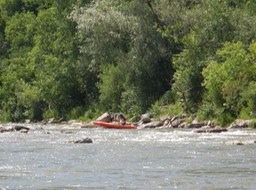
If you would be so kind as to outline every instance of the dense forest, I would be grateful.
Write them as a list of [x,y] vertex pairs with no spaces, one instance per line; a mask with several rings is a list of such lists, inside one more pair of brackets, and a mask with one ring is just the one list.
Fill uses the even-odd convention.
[[256,0],[125,0],[121,1],[113,0],[0,0],[0,120],[16,122],[25,120],[38,121],[54,117],[58,118],[89,120],[106,111],[121,112],[132,118],[147,112],[156,117],[164,114],[177,115],[185,114],[194,116],[201,120],[215,120],[222,125],[227,124],[237,118],[256,118]]

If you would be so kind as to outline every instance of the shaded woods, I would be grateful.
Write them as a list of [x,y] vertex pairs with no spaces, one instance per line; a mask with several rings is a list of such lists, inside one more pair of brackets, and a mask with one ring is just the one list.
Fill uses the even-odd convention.
[[236,118],[247,119],[253,119],[256,115],[256,44],[254,40],[256,36],[256,2],[252,0],[243,1],[227,0],[201,0],[131,0],[127,1],[93,0],[0,0],[0,120],[17,122],[27,119],[34,121],[52,118],[90,120],[107,111],[122,112],[128,117],[136,120],[137,116],[147,112],[156,118],[162,115],[181,115],[185,113],[201,120],[216,120],[221,126],[233,122]]

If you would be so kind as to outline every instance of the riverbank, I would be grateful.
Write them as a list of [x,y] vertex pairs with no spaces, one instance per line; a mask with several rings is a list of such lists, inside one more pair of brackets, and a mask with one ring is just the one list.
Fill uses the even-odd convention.
[[[132,123],[136,125],[138,129],[152,129],[156,128],[165,129],[177,128],[182,129],[180,128],[189,129],[195,129],[194,131],[199,133],[206,132],[210,132],[214,133],[223,132],[227,131],[228,129],[239,128],[255,128],[255,120],[245,120],[239,119],[234,121],[234,122],[227,126],[220,126],[215,123],[217,122],[211,121],[199,121],[195,119],[191,121],[191,119],[189,119],[185,116],[168,116],[170,115],[163,116],[158,120],[157,120],[150,118],[148,114],[144,114],[143,116],[142,114],[140,121],[134,123]],[[100,121],[104,121],[111,122],[112,120],[111,115],[107,114],[109,113],[105,113],[95,120]],[[82,128],[85,128],[96,127],[92,122],[82,124]]]
[[[190,129],[198,133],[214,133],[225,132],[231,129],[244,129],[248,128],[255,129],[255,120],[251,119],[245,120],[240,119],[236,120],[232,123],[227,126],[219,126],[213,121],[199,121],[195,119],[191,121],[191,120],[184,116],[163,116],[158,120],[151,118],[145,113],[138,122],[133,122],[137,127],[137,129]],[[94,128],[99,126],[93,125],[93,121],[87,122],[76,120],[72,120],[66,121],[62,119],[58,120],[53,118],[35,123],[42,126],[52,124],[62,124],[80,128]],[[0,133],[7,132],[15,131],[19,131],[25,133],[29,131],[29,128],[25,126],[28,124],[33,124],[33,122],[26,120],[25,122],[13,124],[12,127],[7,127],[0,126]],[[111,118],[106,112],[96,119],[98,121],[105,121],[110,122]]]
[[[94,143],[95,139],[90,135],[90,131],[94,131],[95,130],[101,132],[101,127],[96,126],[91,122],[84,122],[76,120],[64,121],[60,122],[52,119],[47,122],[40,122],[32,123],[34,122],[14,123],[0,123],[0,133],[8,133],[6,135],[26,137],[22,134],[27,133],[29,137],[32,133],[43,133],[50,136],[56,133],[60,134],[64,136],[69,135],[75,138],[66,142],[69,143],[79,144],[86,143]],[[174,117],[168,125],[159,125],[159,123],[167,123],[168,120],[162,121],[157,121],[153,120],[145,122],[141,121],[136,123],[137,127],[137,130],[125,130],[126,134],[143,131],[151,131],[153,135],[153,133],[159,133],[160,131],[164,131],[172,133],[178,132],[182,132],[192,134],[198,134],[198,137],[204,137],[209,134],[215,135],[216,134],[221,133],[220,135],[229,136],[230,133],[239,132],[245,132],[249,134],[254,134],[256,130],[251,129],[248,124],[250,120],[239,120],[227,127],[214,126],[211,122],[197,122],[196,120],[190,123],[182,123],[177,117],[177,120]],[[242,141],[238,139],[234,139],[226,143],[234,145],[243,145],[256,144],[256,138],[251,138],[247,141]],[[76,134],[81,131],[82,132],[87,131],[89,135],[85,136],[78,137]],[[122,133],[123,130],[115,130],[111,129],[117,133]],[[173,125],[178,123],[180,123],[180,125]],[[165,139],[163,139],[157,139],[161,141]],[[205,134],[199,134],[201,133],[207,133]]]

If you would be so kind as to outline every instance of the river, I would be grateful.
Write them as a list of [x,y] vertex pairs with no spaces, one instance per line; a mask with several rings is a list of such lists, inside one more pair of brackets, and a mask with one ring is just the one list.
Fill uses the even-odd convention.
[[[12,132],[0,133],[0,190],[26,189],[31,190],[95,189],[144,189],[148,190],[161,189],[186,189],[190,190],[207,189],[235,189],[239,190],[246,189],[256,189],[256,143],[256,130],[232,130],[227,132],[215,134],[211,133],[195,133],[191,130],[161,129],[147,129],[121,130],[97,128],[83,129],[66,125],[42,125],[25,125],[32,129],[28,133]],[[81,139],[90,137],[94,142],[90,144],[75,144],[69,142]],[[238,141],[244,142],[243,146],[234,145]]]

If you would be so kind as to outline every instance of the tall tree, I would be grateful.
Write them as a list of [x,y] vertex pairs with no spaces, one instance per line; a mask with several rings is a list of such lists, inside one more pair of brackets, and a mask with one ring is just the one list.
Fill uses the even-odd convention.
[[0,89],[0,95],[2,102],[2,106],[3,110],[10,113],[13,112],[19,112],[13,118],[19,119],[22,118],[22,114],[21,114],[23,107],[18,101],[15,91],[20,81],[25,81],[23,82],[30,83],[34,78],[34,66],[28,62],[28,55],[33,46],[33,40],[30,39],[33,38],[35,26],[35,16],[31,13],[17,13],[14,15],[7,21],[5,29],[5,43],[9,43],[8,57],[6,57],[5,61],[1,63],[3,67],[0,81],[3,83]]
[[[102,103],[106,109],[121,109],[123,103],[127,101],[123,94],[136,93],[137,101],[133,103],[141,106],[142,110],[147,109],[153,101],[160,97],[166,90],[170,88],[170,72],[171,74],[170,54],[167,50],[168,46],[160,34],[154,26],[160,22],[153,11],[151,1],[135,1],[118,2],[114,1],[94,1],[89,7],[77,8],[73,11],[72,18],[77,22],[79,35],[82,42],[81,49],[85,56],[91,57],[91,61],[92,67],[96,68],[100,78],[98,86]],[[110,67],[105,65],[110,63]]]
[[[2,108],[11,115],[17,108],[20,112],[29,113],[31,119],[42,119],[42,114],[44,110],[35,110],[36,108],[45,109],[49,108],[56,113],[55,116],[59,117],[64,115],[74,106],[82,104],[84,101],[81,94],[76,72],[75,64],[79,53],[77,46],[77,41],[75,37],[75,24],[67,18],[75,1],[71,0],[67,0],[59,2],[51,0],[35,1],[28,0],[10,1],[3,0],[0,2],[1,14],[5,23],[4,44],[8,44],[8,55],[6,58],[5,65],[1,64],[2,71],[1,80],[2,84],[0,96],[1,96]],[[81,1],[78,3],[85,3],[86,1]],[[35,112],[41,112],[41,115]]]
[[[223,49],[217,52],[216,61],[212,61],[203,71],[204,80],[204,84],[206,88],[205,98],[205,102],[203,106],[203,112],[204,116],[209,117],[222,119],[226,119],[221,122],[229,122],[227,119],[227,114],[233,118],[237,118],[241,114],[245,114],[246,112],[246,117],[253,117],[255,114],[255,106],[252,105],[255,103],[255,96],[251,93],[255,90],[250,90],[248,89],[255,85],[256,76],[255,72],[255,60],[252,58],[255,57],[255,42],[252,43],[249,49],[250,50],[248,53],[241,42],[237,43],[226,43]],[[206,110],[209,106],[209,104],[213,105],[211,110]]]
[[73,37],[75,33],[75,28],[72,22],[67,17],[68,12],[65,12],[58,4],[48,9],[40,11],[37,17],[37,25],[38,25],[35,37],[35,45],[30,55],[30,59],[34,62],[36,68],[36,72],[35,74],[37,79],[35,84],[39,89],[44,101],[48,103],[51,110],[56,111],[57,117],[65,115],[70,109],[71,105],[77,104],[81,99],[76,97],[79,93],[78,82],[76,78],[75,65],[78,54],[76,39]]

